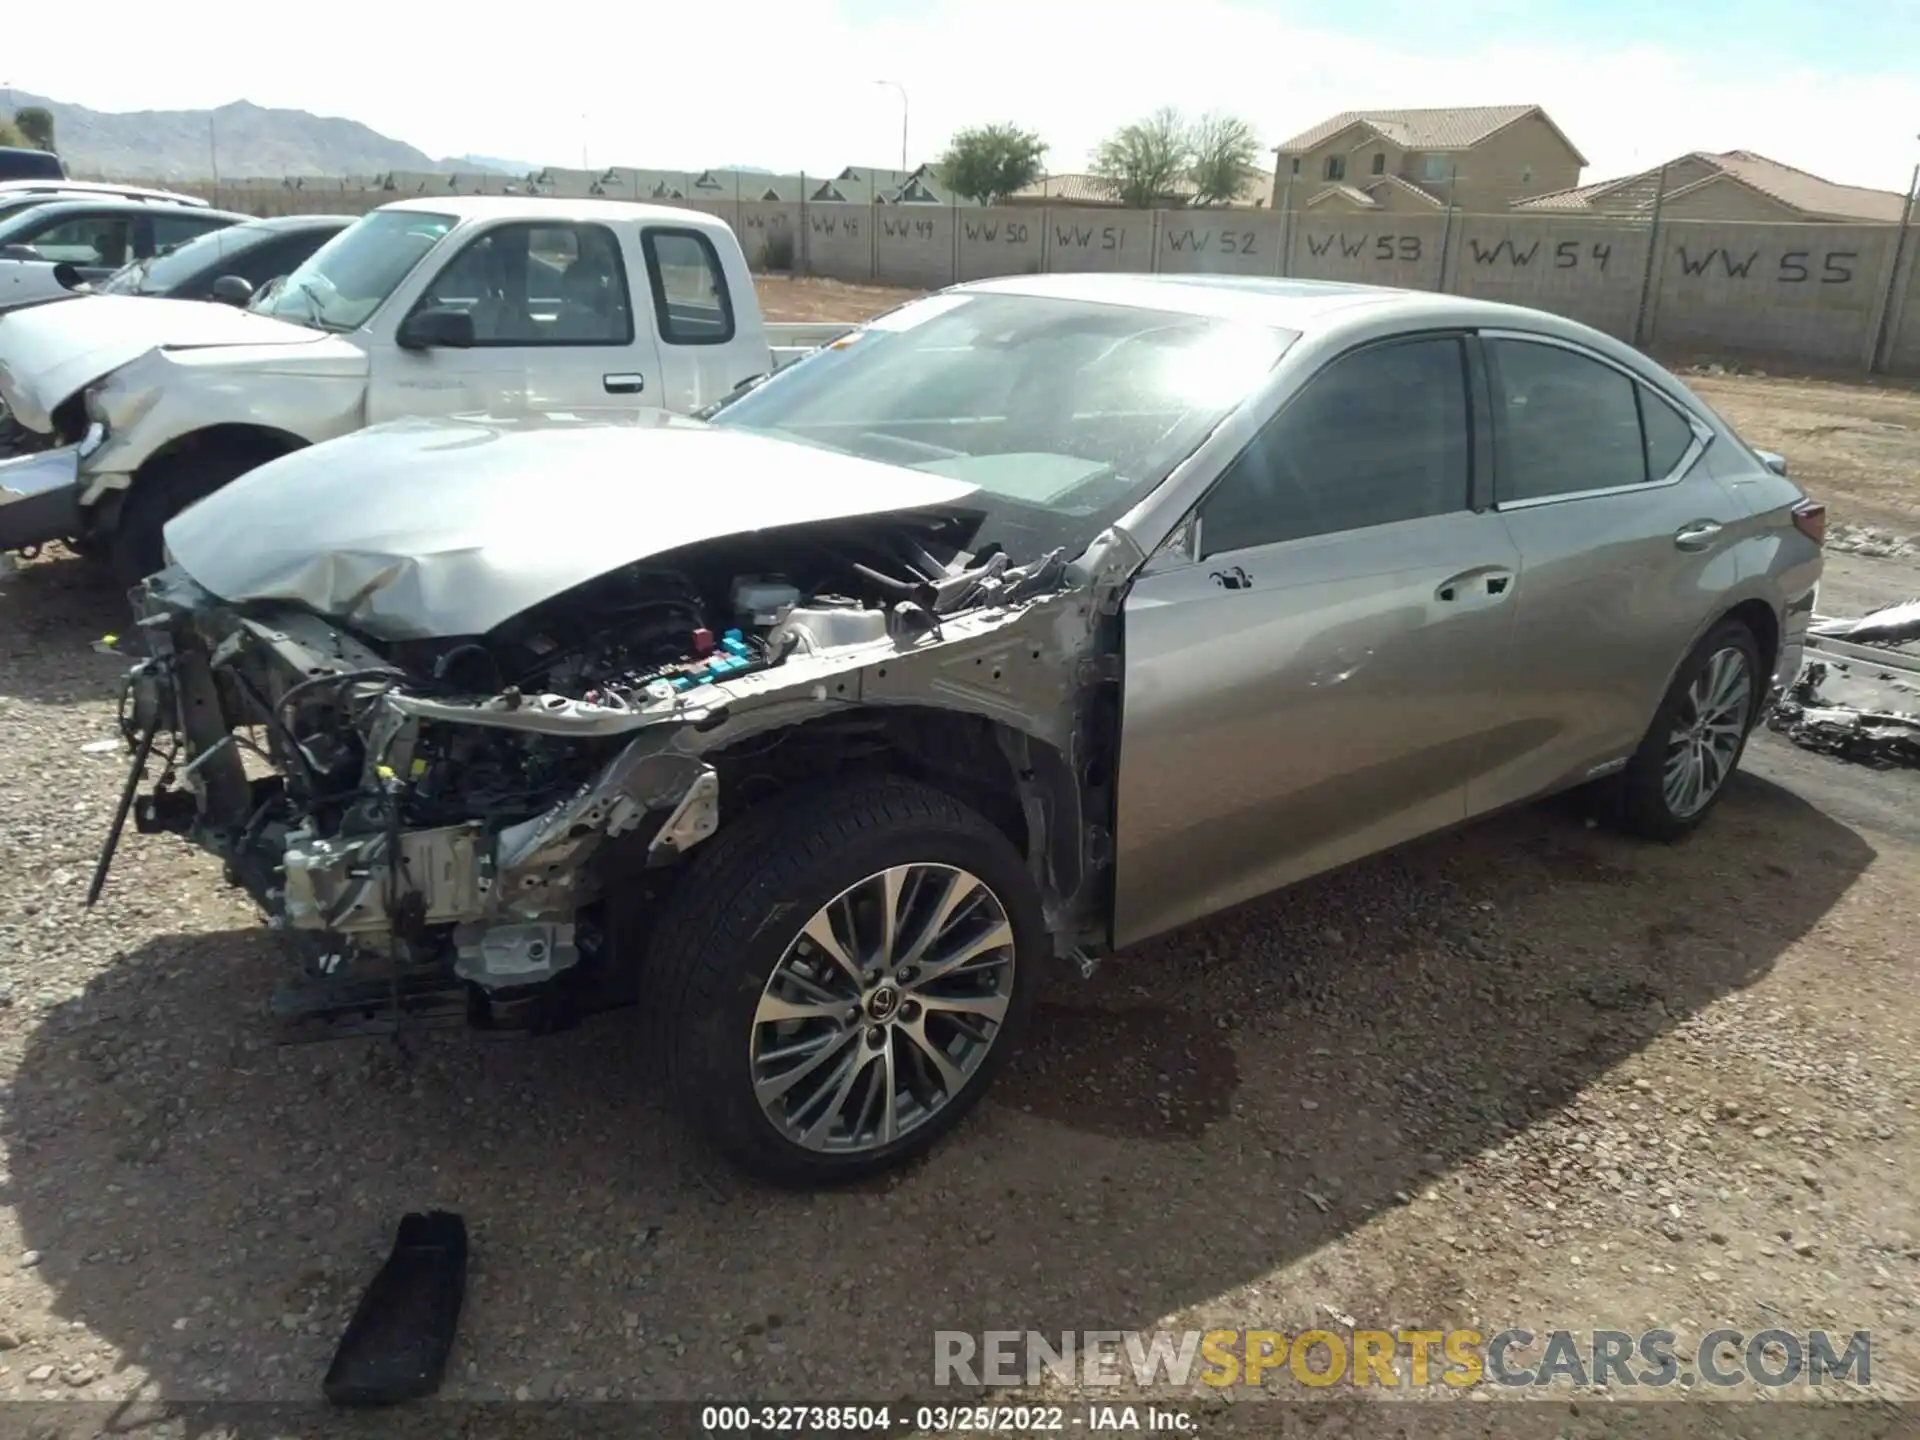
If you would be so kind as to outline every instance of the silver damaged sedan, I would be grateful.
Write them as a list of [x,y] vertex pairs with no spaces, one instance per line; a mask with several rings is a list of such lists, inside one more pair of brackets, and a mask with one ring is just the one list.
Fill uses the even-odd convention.
[[[816,1185],[890,1166],[936,1142],[977,1100],[1017,1039],[1043,966],[1077,964],[1411,838],[1572,786],[1599,786],[1623,826],[1658,841],[1683,835],[1710,813],[1764,708],[1796,673],[1820,571],[1825,511],[1666,371],[1607,336],[1544,313],[1435,295],[1283,281],[1058,275],[969,284],[911,302],[696,417],[533,417],[397,422],[287,456],[234,481],[170,523],[168,567],[135,591],[145,649],[128,682],[129,809],[140,831],[185,833],[213,852],[292,942],[306,970],[274,999],[286,1024],[362,1032],[436,1020],[553,1030],[590,1011],[634,1005],[679,1106],[738,1165],[775,1181]],[[140,790],[155,747],[175,752],[168,779]]]

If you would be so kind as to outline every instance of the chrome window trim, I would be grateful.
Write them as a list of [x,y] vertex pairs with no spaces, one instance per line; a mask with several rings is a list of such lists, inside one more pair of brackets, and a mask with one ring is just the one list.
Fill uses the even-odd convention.
[[1629,484],[1513,500],[1498,499],[1499,475],[1495,465],[1495,500],[1492,509],[1497,513],[1521,511],[1561,503],[1619,495],[1642,493],[1675,485],[1684,480],[1716,437],[1716,430],[1695,413],[1672,399],[1632,368],[1579,343],[1536,332],[1489,328],[1478,331],[1482,341],[1509,341],[1550,346],[1587,359],[1623,376],[1640,392],[1650,395],[1680,415],[1692,431],[1693,441],[1672,469],[1663,477]]

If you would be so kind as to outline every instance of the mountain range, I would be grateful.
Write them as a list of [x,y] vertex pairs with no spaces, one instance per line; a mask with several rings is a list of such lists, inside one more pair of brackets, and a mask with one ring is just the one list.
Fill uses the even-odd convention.
[[486,157],[465,156],[436,160],[412,145],[385,136],[357,121],[295,110],[266,108],[241,100],[212,109],[121,112],[105,112],[16,90],[11,91],[15,110],[38,105],[52,113],[57,147],[74,177],[105,176],[122,180],[202,181],[212,175],[260,177],[381,174],[392,170],[438,172],[490,169],[518,175],[539,167]]

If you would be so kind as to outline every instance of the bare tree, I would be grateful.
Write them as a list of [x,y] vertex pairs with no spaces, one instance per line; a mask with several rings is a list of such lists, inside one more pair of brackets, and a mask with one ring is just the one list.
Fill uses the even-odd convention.
[[1133,208],[1150,209],[1173,197],[1194,163],[1188,123],[1177,109],[1164,106],[1145,119],[1129,123],[1099,144],[1093,159],[1093,172],[1112,183],[1122,203]]
[[1251,124],[1234,115],[1209,113],[1196,122],[1189,132],[1190,165],[1189,178],[1194,186],[1194,204],[1231,204],[1245,187],[1249,174],[1258,168],[1259,142]]

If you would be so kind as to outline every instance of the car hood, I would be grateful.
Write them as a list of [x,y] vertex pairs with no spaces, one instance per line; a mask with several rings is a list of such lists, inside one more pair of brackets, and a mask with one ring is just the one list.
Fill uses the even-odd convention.
[[564,417],[404,420],[370,428],[266,463],[175,517],[164,533],[172,560],[203,588],[228,603],[292,602],[384,641],[483,634],[543,601],[620,567],[698,542],[791,525],[963,504],[977,486],[653,411],[620,422]]
[[218,303],[151,297],[84,295],[52,304],[26,306],[0,315],[0,399],[25,427],[43,433],[52,429],[52,411],[89,384],[151,350],[237,345],[309,344],[326,339],[325,333]]

